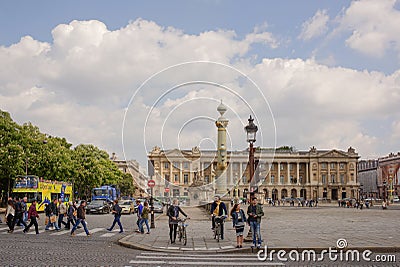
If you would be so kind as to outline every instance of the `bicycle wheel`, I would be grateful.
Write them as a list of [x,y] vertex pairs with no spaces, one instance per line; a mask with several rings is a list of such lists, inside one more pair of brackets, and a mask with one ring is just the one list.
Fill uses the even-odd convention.
[[183,244],[186,245],[187,244],[187,240],[186,227],[183,227],[182,232],[183,240]]
[[178,230],[178,237],[180,243],[182,239],[182,229],[179,225]]
[[219,242],[220,236],[220,226],[219,224],[216,228],[216,236],[217,242]]

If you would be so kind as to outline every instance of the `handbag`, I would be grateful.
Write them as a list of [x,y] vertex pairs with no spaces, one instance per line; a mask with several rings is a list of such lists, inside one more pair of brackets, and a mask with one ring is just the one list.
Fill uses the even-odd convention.
[[54,215],[50,216],[50,221],[51,223],[55,223],[56,221],[56,217],[57,216]]

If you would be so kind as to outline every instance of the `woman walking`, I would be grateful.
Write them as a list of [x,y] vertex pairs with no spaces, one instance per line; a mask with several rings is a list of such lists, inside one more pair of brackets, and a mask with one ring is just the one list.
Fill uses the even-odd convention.
[[179,215],[181,212],[186,218],[187,216],[182,210],[179,206],[179,202],[178,199],[174,199],[172,204],[169,208],[167,212],[167,214],[169,218],[169,225],[170,233],[169,231],[170,240],[171,244],[175,243],[177,232],[178,221]]
[[35,226],[35,230],[36,234],[39,234],[38,227],[37,219],[39,219],[39,216],[36,209],[36,200],[33,200],[31,205],[28,211],[28,220],[30,220],[30,224],[22,231],[25,233],[27,233],[28,232],[30,227],[33,225]]
[[240,208],[240,204],[235,204],[232,209],[231,211],[231,215],[234,229],[236,230],[237,244],[236,248],[242,248],[243,242],[243,234],[245,226],[246,218],[244,211]]
[[11,233],[12,233],[12,224],[15,213],[15,208],[13,200],[10,199],[9,201],[8,199],[8,203],[5,215],[6,221],[7,224],[9,228],[8,232]]

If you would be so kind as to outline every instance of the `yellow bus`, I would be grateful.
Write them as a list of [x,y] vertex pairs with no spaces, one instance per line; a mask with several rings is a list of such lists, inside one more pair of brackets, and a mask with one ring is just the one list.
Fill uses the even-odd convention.
[[12,196],[22,198],[27,196],[28,209],[34,199],[37,200],[37,211],[44,211],[45,205],[56,199],[62,198],[63,202],[67,202],[72,201],[73,193],[73,187],[71,183],[66,182],[45,180],[36,176],[32,175],[28,175],[26,176],[17,176],[15,180],[12,192]]

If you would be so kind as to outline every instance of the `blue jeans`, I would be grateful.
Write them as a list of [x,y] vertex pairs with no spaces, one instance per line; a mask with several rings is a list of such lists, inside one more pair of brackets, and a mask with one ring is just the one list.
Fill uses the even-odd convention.
[[123,228],[121,223],[120,220],[121,215],[120,217],[120,215],[116,215],[114,218],[114,220],[111,227],[108,229],[112,230],[117,222],[120,228],[120,232],[123,232]]
[[140,229],[139,229],[141,233],[144,233],[144,229],[143,224],[146,224],[147,232],[150,232],[150,228],[148,223],[148,219],[146,219],[142,218],[139,224]]
[[257,243],[257,239],[258,241],[258,245],[261,245],[262,242],[260,228],[260,223],[259,223],[256,221],[250,221],[250,227],[252,231],[253,245],[255,246]]
[[73,234],[76,229],[80,223],[81,223],[84,228],[85,231],[88,236],[89,234],[89,230],[88,232],[87,226],[85,220],[81,219],[77,219],[77,220],[71,231],[71,234]]

